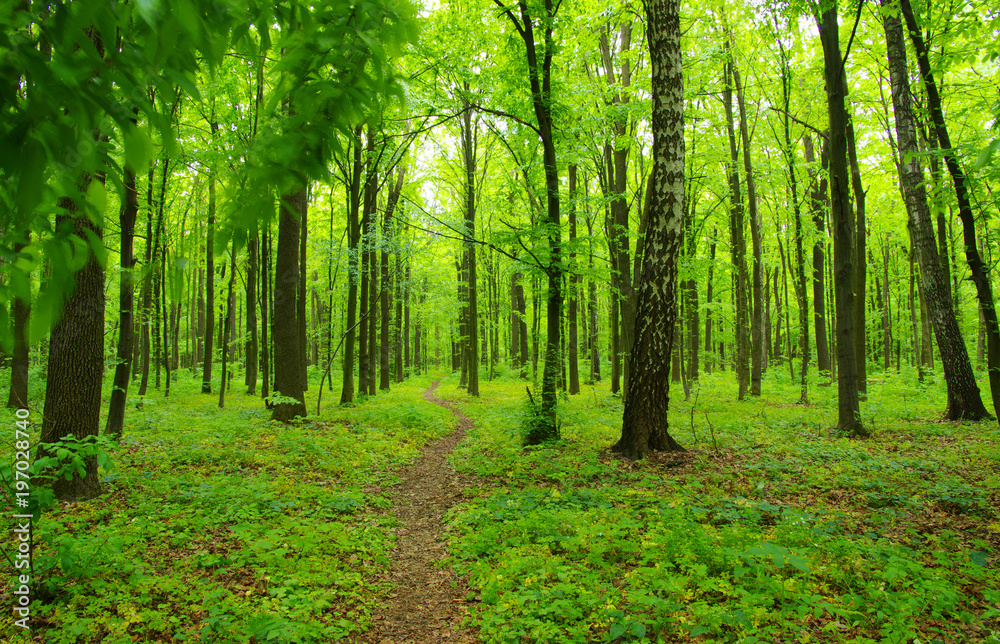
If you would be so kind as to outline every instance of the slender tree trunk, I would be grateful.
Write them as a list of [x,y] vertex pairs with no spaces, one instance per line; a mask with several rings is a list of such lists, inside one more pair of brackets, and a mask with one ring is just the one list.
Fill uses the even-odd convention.
[[299,345],[299,376],[301,380],[301,390],[304,392],[308,390],[308,340],[306,311],[308,295],[306,284],[307,266],[306,268],[307,251],[308,223],[307,210],[304,206],[301,211],[299,243],[299,270],[296,294],[296,308],[297,334]]
[[710,264],[709,262],[706,290],[705,337],[704,349],[705,353],[704,370],[706,374],[710,374],[714,363],[713,326],[712,311],[713,295],[713,280],[714,266],[716,258],[717,238],[717,232],[713,229],[709,252]]
[[[12,332],[14,344],[11,359],[11,379],[7,404],[8,408],[15,409],[28,408],[28,383],[30,358],[28,339],[28,327],[30,312],[30,301],[15,297],[12,303]],[[126,322],[125,316],[126,304],[124,292],[128,291],[128,327],[122,327],[119,338],[119,364],[116,368],[114,386],[127,388],[129,371],[131,367],[132,351],[132,300],[131,273],[125,271],[131,271],[131,248],[128,249],[129,264],[128,269],[122,268],[121,305],[120,325]],[[122,207],[122,257],[126,256],[125,242],[127,223],[125,211],[129,208],[128,198],[135,202],[135,207],[131,212],[131,225],[134,230],[135,216],[138,209],[135,192],[135,175],[127,169],[125,177],[125,185],[127,194],[126,204]],[[13,247],[13,254],[17,257],[30,241],[30,231],[25,231],[25,242],[17,241]],[[128,355],[122,359],[122,344],[127,342]],[[30,294],[30,274],[24,278]],[[119,374],[124,364],[124,385]],[[131,229],[128,234],[128,243],[131,247],[132,234]],[[124,398],[121,399],[122,417],[124,413]],[[116,399],[113,392],[112,405]],[[126,290],[126,279],[129,285]]]
[[209,212],[207,222],[206,261],[206,292],[205,325],[202,380],[202,393],[207,394],[212,393],[212,373],[214,329],[215,297],[214,236],[216,205],[216,181],[214,171],[209,176]]
[[750,220],[753,259],[751,281],[751,353],[750,396],[761,396],[761,377],[764,366],[765,343],[762,336],[766,311],[763,302],[763,291],[762,246],[755,180],[750,151],[750,140],[743,93],[743,88],[736,62],[735,56],[731,63],[733,81],[736,92],[739,111],[740,132],[743,149],[743,157],[748,203],[747,214]]
[[230,252],[230,277],[227,296],[227,312],[224,324],[224,335],[227,345],[222,346],[222,365],[221,380],[219,398],[219,407],[224,408],[226,394],[229,382],[229,373],[230,353],[228,343],[232,342],[231,331],[234,326],[234,322],[235,294],[234,290],[236,273],[236,255],[235,250]]
[[270,225],[266,225],[261,232],[261,297],[261,346],[260,354],[262,382],[261,387],[261,394],[262,398],[270,397],[271,385],[271,344],[269,336],[270,305],[271,299],[269,295],[272,291],[271,276],[271,244]]
[[727,62],[725,66],[725,87],[723,91],[723,101],[725,110],[730,152],[730,161],[728,175],[730,197],[730,214],[732,259],[735,267],[735,286],[733,297],[735,301],[736,317],[735,325],[736,339],[735,365],[738,382],[738,396],[740,400],[745,399],[751,379],[750,365],[751,331],[748,321],[748,279],[745,254],[746,248],[744,233],[743,208],[738,171],[738,156],[732,107],[732,76],[731,65]]
[[576,255],[573,249],[577,230],[576,209],[577,187],[577,168],[576,164],[570,164],[568,169],[569,195],[570,202],[568,218],[569,222],[569,241],[570,245],[569,260],[570,273],[569,277],[568,328],[568,390],[571,395],[580,393],[578,358],[578,290],[580,279],[576,269]]
[[[827,333],[824,278],[826,273],[824,248],[825,230],[825,222],[823,213],[827,203],[827,186],[826,171],[828,167],[827,143],[823,142],[821,153],[821,171],[810,169],[809,173],[814,185],[811,195],[811,206],[813,221],[819,236],[814,244],[812,253],[814,321],[817,352],[817,369],[819,373],[830,373],[832,367],[830,357]],[[811,166],[815,161],[813,144],[810,135],[804,135],[803,140],[805,161]]]
[[846,436],[865,437],[870,434],[861,421],[859,404],[855,344],[857,336],[854,326],[855,284],[854,267],[852,263],[854,223],[850,205],[849,181],[847,161],[847,115],[845,107],[846,91],[842,76],[844,72],[840,50],[837,10],[835,3],[823,12],[819,24],[820,35],[824,53],[824,76],[826,81],[830,131],[830,176],[832,200],[832,215],[834,234],[834,256],[838,381],[838,431]]
[[256,279],[258,272],[258,234],[256,224],[247,234],[248,252],[245,295],[247,336],[245,349],[246,357],[245,362],[246,366],[245,383],[248,395],[255,395],[258,375],[257,285]]
[[348,241],[349,253],[347,314],[346,319],[346,337],[344,343],[343,377],[340,404],[352,403],[354,399],[354,374],[358,298],[359,252],[360,254],[361,231],[359,219],[362,161],[360,142],[362,129],[359,125],[355,131],[355,138],[353,142],[353,159],[348,198]]
[[461,141],[465,172],[465,207],[463,257],[464,274],[467,281],[465,286],[466,304],[463,362],[467,390],[470,395],[479,397],[479,342],[477,264],[475,244],[475,221],[476,209],[475,180],[477,145],[477,137],[473,129],[472,117],[468,102],[464,101],[464,110],[461,120]]
[[[132,363],[134,338],[133,334],[134,318],[134,270],[135,260],[133,254],[134,230],[138,212],[138,196],[136,190],[136,176],[132,168],[126,168],[124,174],[125,201],[122,205],[119,216],[120,230],[120,269],[119,310],[119,339],[116,365],[105,433],[114,437],[120,437],[123,431],[125,407]],[[12,400],[14,390],[12,381]]]

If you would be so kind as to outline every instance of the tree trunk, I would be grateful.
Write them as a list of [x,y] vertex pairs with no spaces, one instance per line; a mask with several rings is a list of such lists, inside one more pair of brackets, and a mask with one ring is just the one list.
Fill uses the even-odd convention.
[[[71,435],[81,442],[97,435],[99,430],[104,364],[104,272],[94,252],[90,249],[85,264],[74,276],[74,286],[50,334],[45,395],[40,443],[55,443]],[[100,493],[96,456],[84,458],[83,475],[73,469],[69,479],[60,476],[52,481],[52,491],[58,500],[72,500],[92,498]],[[102,230],[84,213],[79,213],[76,202],[63,196],[58,204],[65,213],[56,216],[56,226],[71,226],[78,238],[102,240]],[[52,455],[44,449],[38,449],[38,459]],[[81,182],[82,193],[91,178],[85,175]]]
[[471,111],[468,102],[464,101],[464,110],[461,120],[461,142],[465,173],[465,202],[463,256],[463,271],[466,281],[465,289],[466,301],[465,331],[463,335],[464,346],[463,357],[463,367],[468,394],[479,397],[479,334],[478,307],[477,262],[475,244],[476,231],[475,226],[476,202],[475,185],[476,159],[478,138],[474,132]]
[[307,202],[305,186],[301,185],[282,196],[279,211],[277,254],[275,262],[273,301],[274,310],[272,334],[274,345],[274,394],[283,398],[273,406],[271,419],[288,423],[297,416],[306,417],[301,374],[301,361],[305,359],[299,334],[297,291],[300,283],[300,226],[305,220]]
[[838,381],[838,430],[843,436],[866,437],[870,434],[861,421],[859,404],[855,344],[857,338],[854,326],[854,286],[853,245],[854,223],[850,204],[849,181],[847,161],[847,115],[845,107],[846,92],[842,76],[844,72],[840,50],[837,8],[835,3],[823,12],[819,25],[820,36],[824,53],[824,74],[827,91],[830,133],[830,177],[832,200],[832,223],[834,231],[834,253],[835,293]]
[[909,0],[901,0],[901,7],[917,56],[921,76],[923,80],[927,96],[927,104],[934,124],[936,136],[954,185],[959,209],[959,216],[962,222],[966,257],[985,323],[987,340],[987,358],[994,413],[1000,420],[1000,329],[993,300],[992,287],[988,274],[977,247],[974,215],[971,208],[965,174],[952,147],[949,134],[945,122],[939,94],[931,69],[928,52],[911,7]]
[[230,277],[227,295],[227,311],[224,324],[224,333],[225,343],[222,348],[222,368],[219,401],[219,407],[224,408],[226,392],[229,381],[229,372],[230,356],[229,345],[232,341],[232,336],[231,332],[234,326],[235,321],[234,316],[235,294],[234,290],[236,271],[236,254],[234,249],[230,253],[231,260],[230,263]]
[[670,362],[677,308],[677,264],[682,237],[684,182],[683,88],[680,39],[679,1],[675,0],[650,0],[647,4],[648,37],[652,67],[654,177],[649,221],[645,238],[642,278],[639,285],[632,369],[628,382],[621,439],[612,447],[613,451],[633,460],[642,458],[651,450],[684,451],[668,432],[669,380]]
[[978,420],[990,416],[983,404],[965,344],[952,308],[950,285],[944,276],[925,188],[923,171],[919,161],[919,149],[911,104],[906,53],[902,25],[898,17],[887,12],[883,17],[900,160],[898,167],[908,214],[908,225],[920,266],[923,293],[940,352],[948,394],[945,418],[949,420]]
[[134,272],[135,259],[133,255],[134,230],[138,212],[138,196],[136,190],[136,176],[132,168],[126,168],[124,174],[125,201],[122,205],[119,218],[120,226],[120,257],[119,332],[117,359],[105,432],[112,437],[120,437],[123,431],[125,407],[132,363],[134,338],[133,333],[134,319]]
[[246,357],[245,364],[245,383],[248,395],[255,395],[258,375],[257,285],[256,280],[258,272],[258,234],[257,227],[255,224],[247,234],[248,252],[245,295],[247,336],[245,350]]
[[[817,369],[819,373],[829,374],[832,368],[827,333],[824,279],[826,274],[824,249],[825,231],[824,210],[827,204],[827,190],[828,146],[824,139],[821,150],[821,167],[819,171],[810,168],[809,173],[813,183],[813,188],[810,199],[813,222],[818,234],[812,251],[814,321],[817,355]],[[804,156],[807,163],[811,166],[815,161],[814,149],[811,137],[807,134],[803,138]]]
[[274,318],[270,315],[271,299],[268,295],[272,292],[271,277],[271,246],[270,223],[261,232],[261,251],[262,259],[260,263],[261,275],[261,343],[260,357],[262,382],[261,389],[261,398],[266,398],[270,395],[271,387],[271,343],[269,337],[269,320]]
[[[206,322],[204,340],[202,386],[201,391],[204,395],[212,392],[212,373],[214,322],[215,303],[214,292],[215,271],[214,264],[214,241],[216,206],[216,178],[214,170],[210,170],[209,179],[209,210],[207,224],[206,257]],[[213,137],[219,126],[214,120],[214,102],[211,126]]]
[[[733,292],[736,312],[735,328],[736,338],[735,365],[738,381],[738,399],[745,399],[751,378],[750,367],[751,330],[748,324],[748,313],[746,251],[744,232],[743,209],[738,170],[738,156],[732,107],[732,74],[731,65],[727,62],[725,66],[725,86],[723,92],[723,97],[730,151],[730,162],[728,170],[732,259],[735,267],[735,288]],[[725,44],[728,50],[728,39]]]
[[[7,404],[8,408],[15,409],[28,408],[28,375],[30,358],[28,339],[28,327],[30,312],[30,276],[26,275],[24,280],[28,287],[27,300],[15,296],[12,305],[12,320],[13,350],[11,358],[11,379]],[[125,212],[129,207],[128,198],[135,202],[135,208],[131,212],[131,228],[128,233],[128,255],[130,263],[128,269],[122,268],[121,307],[120,325],[125,323],[126,302],[124,293],[128,290],[128,328],[122,327],[119,338],[119,365],[116,370],[114,383],[116,387],[127,388],[129,371],[131,367],[132,353],[132,301],[131,272],[131,245],[136,213],[138,209],[135,192],[135,175],[130,171],[126,171],[125,185],[127,193],[127,203],[122,209],[122,256],[125,257],[127,220]],[[26,240],[16,242],[13,247],[13,255],[17,257],[30,241],[30,231],[25,231]],[[127,342],[128,355],[122,359],[123,342]],[[119,374],[124,364],[124,385]],[[121,417],[124,413],[124,397],[121,401],[122,408]],[[128,279],[128,288],[124,285]],[[114,404],[115,398],[113,393],[112,398]]]
[[752,242],[751,309],[751,353],[750,396],[761,396],[761,377],[763,369],[765,349],[766,345],[762,336],[763,332],[765,311],[763,300],[762,246],[755,180],[750,152],[750,140],[747,122],[743,89],[735,57],[731,61],[733,83],[736,91],[739,114],[740,132],[743,149],[743,157],[748,203],[747,215],[749,216]]
[[578,359],[578,291],[580,279],[576,269],[576,253],[573,249],[577,230],[576,210],[577,176],[577,168],[576,164],[570,164],[568,169],[569,195],[570,202],[568,218],[569,222],[569,241],[570,245],[569,260],[570,273],[569,277],[568,328],[568,391],[570,395],[579,394],[580,390]]
[[344,346],[342,389],[340,404],[352,403],[354,399],[354,371],[356,340],[357,336],[356,329],[357,324],[359,259],[361,233],[359,217],[362,165],[361,144],[360,144],[362,128],[358,126],[355,130],[355,137],[353,143],[353,159],[348,198],[348,280],[349,284],[348,291],[345,341]]

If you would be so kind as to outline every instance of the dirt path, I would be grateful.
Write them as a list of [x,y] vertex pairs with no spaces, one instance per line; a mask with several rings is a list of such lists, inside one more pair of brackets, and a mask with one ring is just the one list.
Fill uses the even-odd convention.
[[365,640],[373,644],[426,644],[442,642],[472,644],[480,641],[475,633],[461,625],[468,608],[467,596],[470,589],[450,569],[441,567],[439,562],[447,556],[447,547],[443,539],[443,516],[447,510],[462,500],[462,490],[468,485],[448,464],[447,457],[472,425],[471,421],[452,406],[432,395],[440,381],[435,381],[423,395],[428,401],[451,410],[458,419],[458,425],[452,433],[428,445],[421,456],[399,473],[400,482],[392,495],[392,512],[399,520],[396,546],[392,554],[392,566],[387,579],[393,586],[389,603],[373,615],[373,625]]

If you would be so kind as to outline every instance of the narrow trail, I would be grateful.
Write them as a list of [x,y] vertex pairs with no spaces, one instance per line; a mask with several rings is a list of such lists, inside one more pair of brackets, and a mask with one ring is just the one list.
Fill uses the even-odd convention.
[[448,568],[441,567],[440,562],[447,557],[447,546],[443,539],[444,528],[443,517],[446,511],[461,501],[465,480],[448,465],[447,458],[473,423],[453,406],[432,395],[440,381],[435,381],[423,395],[428,401],[451,410],[458,420],[458,425],[452,433],[428,445],[421,456],[399,473],[400,482],[392,494],[392,512],[400,522],[390,570],[386,580],[393,585],[388,604],[373,614],[373,624],[365,639],[372,644],[426,644],[442,642],[473,644],[479,642],[476,632],[461,626],[468,608],[467,596],[470,588]]

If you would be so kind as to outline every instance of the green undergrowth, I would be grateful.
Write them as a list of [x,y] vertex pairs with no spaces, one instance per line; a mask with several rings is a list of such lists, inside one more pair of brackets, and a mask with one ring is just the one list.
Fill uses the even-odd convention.
[[[387,487],[398,483],[393,471],[418,454],[425,442],[449,432],[455,423],[451,413],[422,400],[431,378],[419,376],[350,407],[338,407],[339,389],[324,392],[324,413],[293,426],[270,422],[259,397],[235,392],[227,396],[226,409],[218,409],[218,394],[201,395],[199,383],[185,371],[167,399],[157,392],[146,397],[140,410],[130,401],[123,440],[109,452],[115,469],[101,471],[103,495],[76,505],[58,505],[43,514],[34,531],[35,584],[30,640],[55,644],[83,642],[329,642],[367,630],[373,609],[385,600],[389,589],[376,578],[386,571],[393,537]],[[27,640],[7,610],[0,621],[4,641]],[[311,412],[315,412],[318,373],[306,397]]]
[[477,603],[471,619],[487,642],[755,642],[946,643],[1000,641],[1000,561],[1000,433],[996,422],[958,423],[938,421],[945,403],[941,382],[918,385],[913,373],[874,375],[861,413],[876,437],[866,441],[830,437],[836,418],[835,388],[811,383],[809,405],[795,404],[800,394],[787,375],[773,368],[765,377],[763,398],[739,402],[731,373],[704,375],[685,402],[680,382],[672,385],[671,434],[691,451],[682,455],[659,454],[635,464],[613,458],[606,449],[619,437],[623,404],[603,387],[584,386],[581,395],[560,399],[561,442],[525,449],[517,432],[525,394],[523,381],[482,382],[482,399],[470,400],[448,378],[439,389],[476,422],[452,457],[457,467],[482,478],[471,500],[455,508],[448,520],[454,566],[469,577]]

